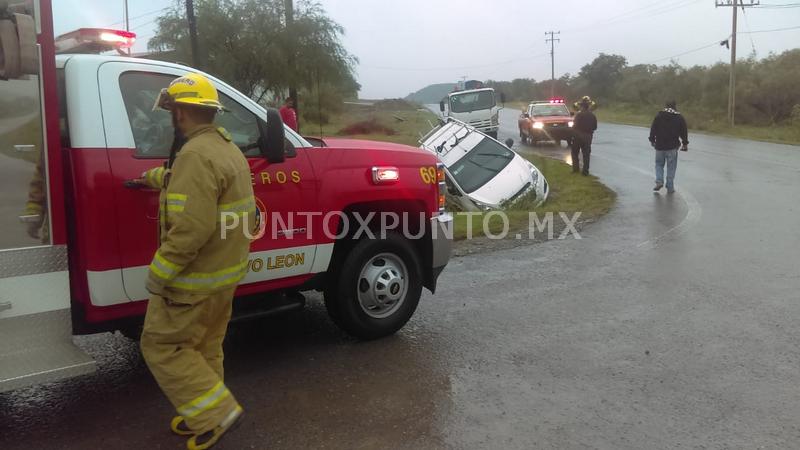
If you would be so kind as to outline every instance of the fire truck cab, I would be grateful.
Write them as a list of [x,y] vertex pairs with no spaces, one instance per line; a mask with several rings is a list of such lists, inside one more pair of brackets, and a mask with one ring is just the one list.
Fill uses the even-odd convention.
[[[165,164],[174,134],[169,113],[152,109],[159,92],[175,78],[197,70],[176,64],[121,56],[69,53],[129,47],[136,36],[112,30],[84,29],[54,39],[49,1],[27,1],[0,12],[0,224],[0,392],[93,371],[95,362],[73,343],[73,335],[136,329],[146,309],[145,275],[158,244],[159,193],[132,182],[148,169]],[[346,331],[365,340],[392,334],[410,320],[424,287],[434,292],[437,278],[449,260],[451,215],[444,213],[444,170],[434,156],[422,149],[393,144],[340,141],[323,148],[315,147],[281,123],[277,115],[210,75],[227,110],[216,119],[248,158],[257,205],[264,222],[263,235],[252,240],[248,272],[237,291],[237,302],[268,303],[267,293],[322,290],[332,319]],[[412,217],[404,235],[396,228],[371,239],[354,234],[363,225],[375,231],[383,213]],[[343,225],[357,215],[347,231]]]

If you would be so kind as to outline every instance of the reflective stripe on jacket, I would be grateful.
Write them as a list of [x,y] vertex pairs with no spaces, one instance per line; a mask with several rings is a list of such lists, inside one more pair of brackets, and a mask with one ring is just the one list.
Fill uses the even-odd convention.
[[249,165],[240,149],[230,141],[229,134],[209,124],[191,131],[187,136],[188,141],[180,150],[170,171],[154,169],[146,173],[146,180],[163,186],[160,197],[160,246],[154,256],[149,268],[147,288],[153,294],[164,295],[167,289],[197,293],[214,293],[235,285],[246,275],[250,241],[245,232],[255,230],[256,210]]

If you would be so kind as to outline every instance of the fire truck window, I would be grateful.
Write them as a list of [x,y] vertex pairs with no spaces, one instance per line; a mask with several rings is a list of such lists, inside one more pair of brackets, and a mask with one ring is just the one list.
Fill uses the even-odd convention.
[[120,88],[136,146],[135,156],[145,158],[167,158],[174,135],[170,112],[161,110],[152,110],[155,102],[162,89],[167,87],[172,80],[177,77],[172,75],[137,72],[126,72],[120,76]]
[[22,75],[13,79],[0,79],[0,231],[0,250],[29,247],[50,244],[47,196],[47,182],[44,155],[41,104],[38,75]]
[[[162,110],[153,110],[153,106],[161,90],[167,87],[175,77],[171,75],[139,72],[126,72],[120,76],[120,88],[136,146],[136,156],[142,158],[168,158],[174,134],[170,113]],[[259,133],[256,115],[223,93],[220,93],[220,100],[228,111],[220,113],[215,120],[216,124],[226,129],[231,135],[235,144],[241,148],[254,147],[246,151],[246,156],[257,156],[260,151],[252,145],[258,141]]]
[[220,100],[227,110],[217,115],[215,122],[218,126],[225,128],[231,136],[234,143],[242,149],[247,157],[255,157],[260,155],[259,149],[255,146],[260,135],[256,115],[223,93],[220,93]]

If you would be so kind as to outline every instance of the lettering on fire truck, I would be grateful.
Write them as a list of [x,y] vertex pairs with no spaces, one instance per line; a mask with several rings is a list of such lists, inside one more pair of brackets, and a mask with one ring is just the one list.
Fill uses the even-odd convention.
[[285,184],[288,182],[299,184],[301,180],[301,173],[295,169],[290,172],[280,171],[272,172],[262,171],[257,174],[251,172],[251,181],[254,186],[258,183],[265,185],[269,185],[274,183],[281,184]]
[[305,263],[305,252],[282,255],[278,255],[273,258],[272,256],[266,258],[266,262],[261,258],[257,258],[249,260],[248,265],[248,272],[259,272],[264,269],[268,270],[272,270],[304,265]]

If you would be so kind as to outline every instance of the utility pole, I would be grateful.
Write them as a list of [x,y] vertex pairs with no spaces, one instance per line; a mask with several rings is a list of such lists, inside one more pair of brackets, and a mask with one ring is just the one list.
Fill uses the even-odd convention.
[[194,67],[201,69],[203,68],[203,64],[201,62],[201,57],[199,53],[196,23],[194,12],[193,0],[186,0],[186,12],[189,28],[190,41],[192,56],[192,63]]
[[551,91],[550,98],[554,97],[555,93],[555,82],[554,59],[554,46],[555,42],[560,42],[560,39],[554,38],[554,35],[560,35],[560,31],[556,32],[550,31],[545,33],[546,36],[549,35],[549,38],[546,39],[546,43],[549,42],[551,46]]
[[[124,0],[124,16],[125,30],[129,32],[130,30],[129,17],[128,0]],[[127,52],[130,57],[131,54],[131,49],[132,48],[128,47]]]
[[731,50],[730,78],[729,83],[728,114],[728,119],[731,126],[735,126],[735,113],[736,75],[735,71],[736,59],[737,33],[738,6],[743,8],[747,7],[756,6],[760,4],[760,0],[715,0],[717,7],[732,7],[733,13],[732,19]]
[[[285,16],[285,30],[287,37],[286,41],[289,46],[288,57],[288,64],[290,76],[289,97],[294,100],[294,107],[298,120],[298,133],[300,128],[299,113],[299,100],[297,96],[296,79],[297,75],[296,66],[296,60],[293,31],[294,25],[294,15],[293,0],[284,0]],[[321,96],[318,91],[318,103]],[[317,77],[319,77],[319,71],[317,71]]]

